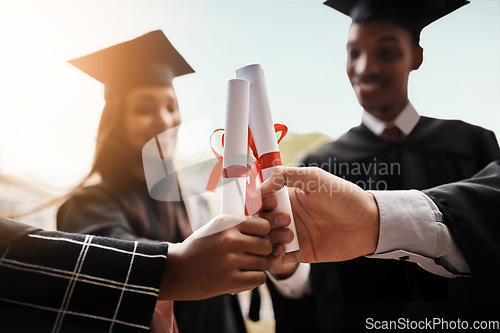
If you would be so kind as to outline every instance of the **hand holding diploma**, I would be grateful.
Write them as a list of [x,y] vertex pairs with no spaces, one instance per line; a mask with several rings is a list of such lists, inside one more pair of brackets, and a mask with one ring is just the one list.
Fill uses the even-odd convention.
[[258,214],[270,222],[272,230],[270,234],[272,243],[276,244],[289,242],[293,235],[291,231],[283,228],[289,220],[284,212],[275,210],[276,202],[275,193],[288,185],[297,233],[302,245],[298,251],[291,253],[285,253],[283,246],[278,245],[273,252],[271,265],[274,269],[280,265],[301,262],[308,263],[342,261],[373,253],[376,248],[378,240],[379,224],[378,208],[373,196],[356,185],[330,174],[320,168],[301,168],[284,167],[276,168],[272,175],[260,187],[264,202],[264,212]]
[[[263,218],[228,215],[220,215],[202,227],[181,243],[169,246],[168,253],[168,258],[163,279],[166,282],[160,297],[165,299],[184,300],[202,299],[225,293],[232,294],[251,289],[266,282],[266,275],[263,271],[267,268],[269,255],[272,251],[272,245],[268,236],[270,229],[269,223]],[[199,237],[201,233],[209,229],[220,232],[203,235],[206,237]]]

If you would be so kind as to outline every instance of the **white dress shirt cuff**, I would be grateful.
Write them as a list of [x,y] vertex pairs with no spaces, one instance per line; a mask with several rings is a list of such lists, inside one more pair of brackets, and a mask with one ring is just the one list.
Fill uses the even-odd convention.
[[377,201],[380,219],[380,226],[378,246],[374,254],[366,256],[370,258],[404,260],[416,263],[426,270],[434,274],[446,277],[468,276],[470,269],[461,251],[451,236],[448,228],[442,221],[442,214],[432,200],[422,192],[414,190],[408,191],[370,191]]
[[300,263],[293,274],[289,277],[285,279],[276,279],[273,275],[266,271],[268,277],[273,283],[278,291],[281,295],[293,299],[297,299],[311,293],[311,286],[309,280],[310,264]]

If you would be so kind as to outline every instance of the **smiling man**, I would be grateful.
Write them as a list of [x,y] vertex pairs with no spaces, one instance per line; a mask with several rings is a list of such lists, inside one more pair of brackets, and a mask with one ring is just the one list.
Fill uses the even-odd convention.
[[[330,0],[324,3],[353,19],[348,34],[346,71],[359,103],[363,107],[362,124],[350,130],[336,141],[327,144],[309,154],[303,161],[304,166],[316,166],[356,184],[366,190],[424,189],[470,177],[490,162],[500,157],[498,143],[493,132],[458,120],[441,120],[419,115],[407,97],[409,74],[423,64],[423,49],[420,45],[420,32],[424,27],[469,3],[463,0]],[[300,309],[294,317],[315,326],[313,331],[330,332],[362,331],[364,320],[369,317],[394,319],[398,316],[461,316],[469,314],[469,310],[462,305],[474,298],[475,289],[470,280],[458,278],[452,281],[426,272],[416,265],[406,262],[403,256],[400,261],[375,262],[366,258],[360,258],[347,262],[311,265],[310,278],[313,293],[301,303],[296,301],[291,308]],[[289,317],[284,321],[279,320],[279,310],[277,310],[277,328],[288,326],[284,331],[291,331],[300,326]],[[307,319],[298,313],[307,313]]]
[[423,60],[423,49],[415,43],[409,31],[391,22],[378,20],[360,24],[353,24],[348,35],[347,51],[348,55],[347,72],[359,102],[366,112],[383,121],[389,122],[395,119],[409,103],[407,92],[409,73],[419,68]]

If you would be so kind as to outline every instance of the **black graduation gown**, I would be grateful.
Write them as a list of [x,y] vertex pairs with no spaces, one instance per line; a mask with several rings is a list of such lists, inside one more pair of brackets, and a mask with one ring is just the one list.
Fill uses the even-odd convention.
[[472,279],[477,281],[478,289],[477,299],[483,301],[495,311],[497,318],[500,317],[500,307],[498,303],[500,296],[500,210],[498,206],[500,202],[500,160],[491,163],[472,178],[464,181],[443,185],[422,191],[434,201],[443,214],[444,222],[448,227],[456,242],[461,249],[468,263],[472,273]]
[[[336,141],[325,145],[306,156],[302,163],[306,166],[316,166],[354,183],[367,190],[423,189],[471,177],[491,161],[500,158],[500,151],[495,136],[491,131],[456,120],[439,120],[422,116],[412,132],[398,144],[387,143],[362,124],[352,129]],[[389,260],[377,260],[365,258],[338,263],[312,264],[310,277],[313,289],[314,306],[308,299],[303,304],[304,312],[309,314],[315,331],[328,332],[361,332],[365,327],[365,320],[370,317],[377,319],[395,319],[399,317],[420,318],[436,316],[463,316],[471,311],[462,304],[474,298],[476,287],[472,280],[463,278],[450,280],[428,273],[414,264]],[[316,309],[311,315],[311,306]],[[289,331],[294,331],[293,325]]]
[[[111,193],[102,185],[83,187],[73,194],[59,209],[57,216],[57,225],[59,230],[71,232],[86,233],[129,240],[154,241],[162,241],[159,235],[159,217],[155,209],[156,203],[145,190],[135,197],[136,203],[150,208],[147,210],[149,225],[147,234],[141,234],[132,226],[124,209]],[[174,311],[178,327],[180,332],[194,332],[198,333],[211,332],[222,332],[231,333],[246,332],[245,326],[238,300],[236,295],[222,295],[199,301],[175,301],[174,306]],[[174,241],[182,241],[178,236],[174,236]],[[199,209],[204,209],[200,202]]]

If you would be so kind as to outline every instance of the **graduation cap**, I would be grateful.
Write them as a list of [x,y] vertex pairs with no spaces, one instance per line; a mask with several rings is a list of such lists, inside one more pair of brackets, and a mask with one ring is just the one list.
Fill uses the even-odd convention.
[[119,44],[110,47],[85,56],[68,61],[73,65],[105,85],[106,95],[112,93],[126,91],[131,88],[152,85],[170,85],[174,77],[195,72],[191,67],[172,45],[161,30],[156,30],[132,40]]
[[409,29],[417,43],[419,40],[420,32],[424,27],[470,2],[466,0],[328,0],[324,4],[333,8],[351,17],[353,22],[362,23],[377,19],[389,21]]

